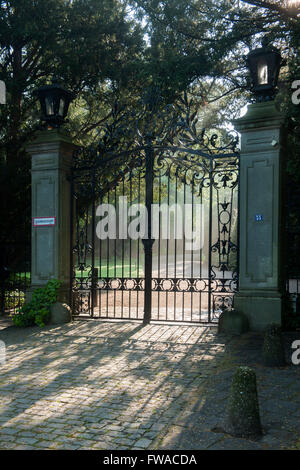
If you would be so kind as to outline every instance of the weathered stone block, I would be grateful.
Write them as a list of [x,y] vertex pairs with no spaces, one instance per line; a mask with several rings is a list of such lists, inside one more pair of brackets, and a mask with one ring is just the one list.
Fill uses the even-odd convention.
[[239,335],[248,331],[249,329],[249,325],[248,318],[242,312],[234,310],[227,310],[221,313],[219,318],[218,329],[218,333],[235,334]]
[[71,310],[70,308],[67,304],[63,303],[57,302],[51,306],[50,324],[62,324],[67,323],[71,321]]

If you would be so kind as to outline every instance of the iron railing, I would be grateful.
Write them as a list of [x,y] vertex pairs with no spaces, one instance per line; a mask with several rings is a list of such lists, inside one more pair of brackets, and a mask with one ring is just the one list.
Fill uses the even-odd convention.
[[[71,181],[72,221],[71,225],[72,293],[72,306],[74,314],[95,318],[131,319],[142,320],[146,323],[151,320],[177,322],[209,323],[216,322],[222,310],[232,307],[234,294],[237,290],[239,154],[237,136],[221,129],[206,131],[199,126],[195,112],[191,111],[190,104],[184,99],[179,110],[169,108],[164,112],[155,113],[148,105],[138,114],[130,113],[119,115],[98,133],[103,135],[98,143],[90,147],[77,150],[73,156],[73,168]],[[189,252],[185,248],[185,240],[169,239],[163,240],[161,236],[162,224],[166,223],[161,214],[155,220],[160,235],[154,241],[151,229],[153,204],[176,204],[185,207],[186,202],[192,206],[192,213],[189,224],[193,225],[196,217],[196,204],[204,206],[204,247],[196,252]],[[99,204],[113,204],[116,209],[119,196],[128,197],[128,204],[143,204],[147,210],[147,234],[136,240],[117,238],[113,240],[96,238],[96,229],[100,217],[95,212]],[[123,143],[123,132],[127,133],[129,120],[132,120],[131,133]]]
[[296,183],[291,180],[289,180],[286,186],[286,208],[285,213],[286,217],[285,234],[285,277],[286,299],[285,309],[286,309],[285,321],[288,329],[300,328],[300,188]]
[[17,312],[20,307],[24,304],[26,291],[29,287],[31,282],[31,253],[30,244],[26,241],[22,242],[9,242],[2,242],[1,249],[0,278],[0,314],[13,314]]

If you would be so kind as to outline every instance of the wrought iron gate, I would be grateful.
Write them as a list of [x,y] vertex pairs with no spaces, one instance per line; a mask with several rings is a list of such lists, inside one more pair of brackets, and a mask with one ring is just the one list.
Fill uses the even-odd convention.
[[[159,113],[147,104],[139,116],[124,113],[121,119],[116,108],[114,119],[102,129],[101,144],[87,149],[80,149],[73,155],[72,194],[72,304],[75,315],[106,319],[128,319],[179,322],[214,323],[223,309],[232,307],[238,279],[237,268],[239,156],[236,137],[223,130],[207,132],[200,128],[196,116],[191,111],[191,104],[184,98],[184,109],[167,109]],[[124,125],[127,130],[126,141],[122,142]],[[130,117],[135,125],[127,125]],[[128,127],[134,129],[128,137]],[[108,238],[108,228],[113,236]]]

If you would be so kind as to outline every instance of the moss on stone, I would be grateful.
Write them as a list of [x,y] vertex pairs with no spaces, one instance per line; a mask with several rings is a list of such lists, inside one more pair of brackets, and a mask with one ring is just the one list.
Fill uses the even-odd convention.
[[278,367],[286,365],[285,359],[283,339],[282,335],[282,331],[280,325],[274,323],[267,326],[265,330],[263,346],[262,351],[262,360],[264,365],[271,367]]
[[262,434],[259,411],[256,383],[256,375],[254,371],[248,367],[239,367],[235,372],[230,390],[227,408],[225,426],[225,430],[230,434],[239,437],[245,437],[258,436]]

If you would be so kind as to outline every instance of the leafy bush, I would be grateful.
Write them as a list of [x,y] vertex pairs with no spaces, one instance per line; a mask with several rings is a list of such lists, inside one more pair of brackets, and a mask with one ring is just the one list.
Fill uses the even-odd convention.
[[12,319],[15,326],[22,327],[26,327],[36,325],[43,327],[47,324],[50,318],[50,306],[56,302],[60,285],[60,281],[56,280],[49,280],[44,288],[38,288],[33,292],[31,301],[26,303],[21,307],[16,315],[13,315]]
[[5,294],[5,311],[8,310],[16,309],[17,307],[21,307],[24,305],[25,301],[25,291],[15,290],[11,291],[6,291]]

